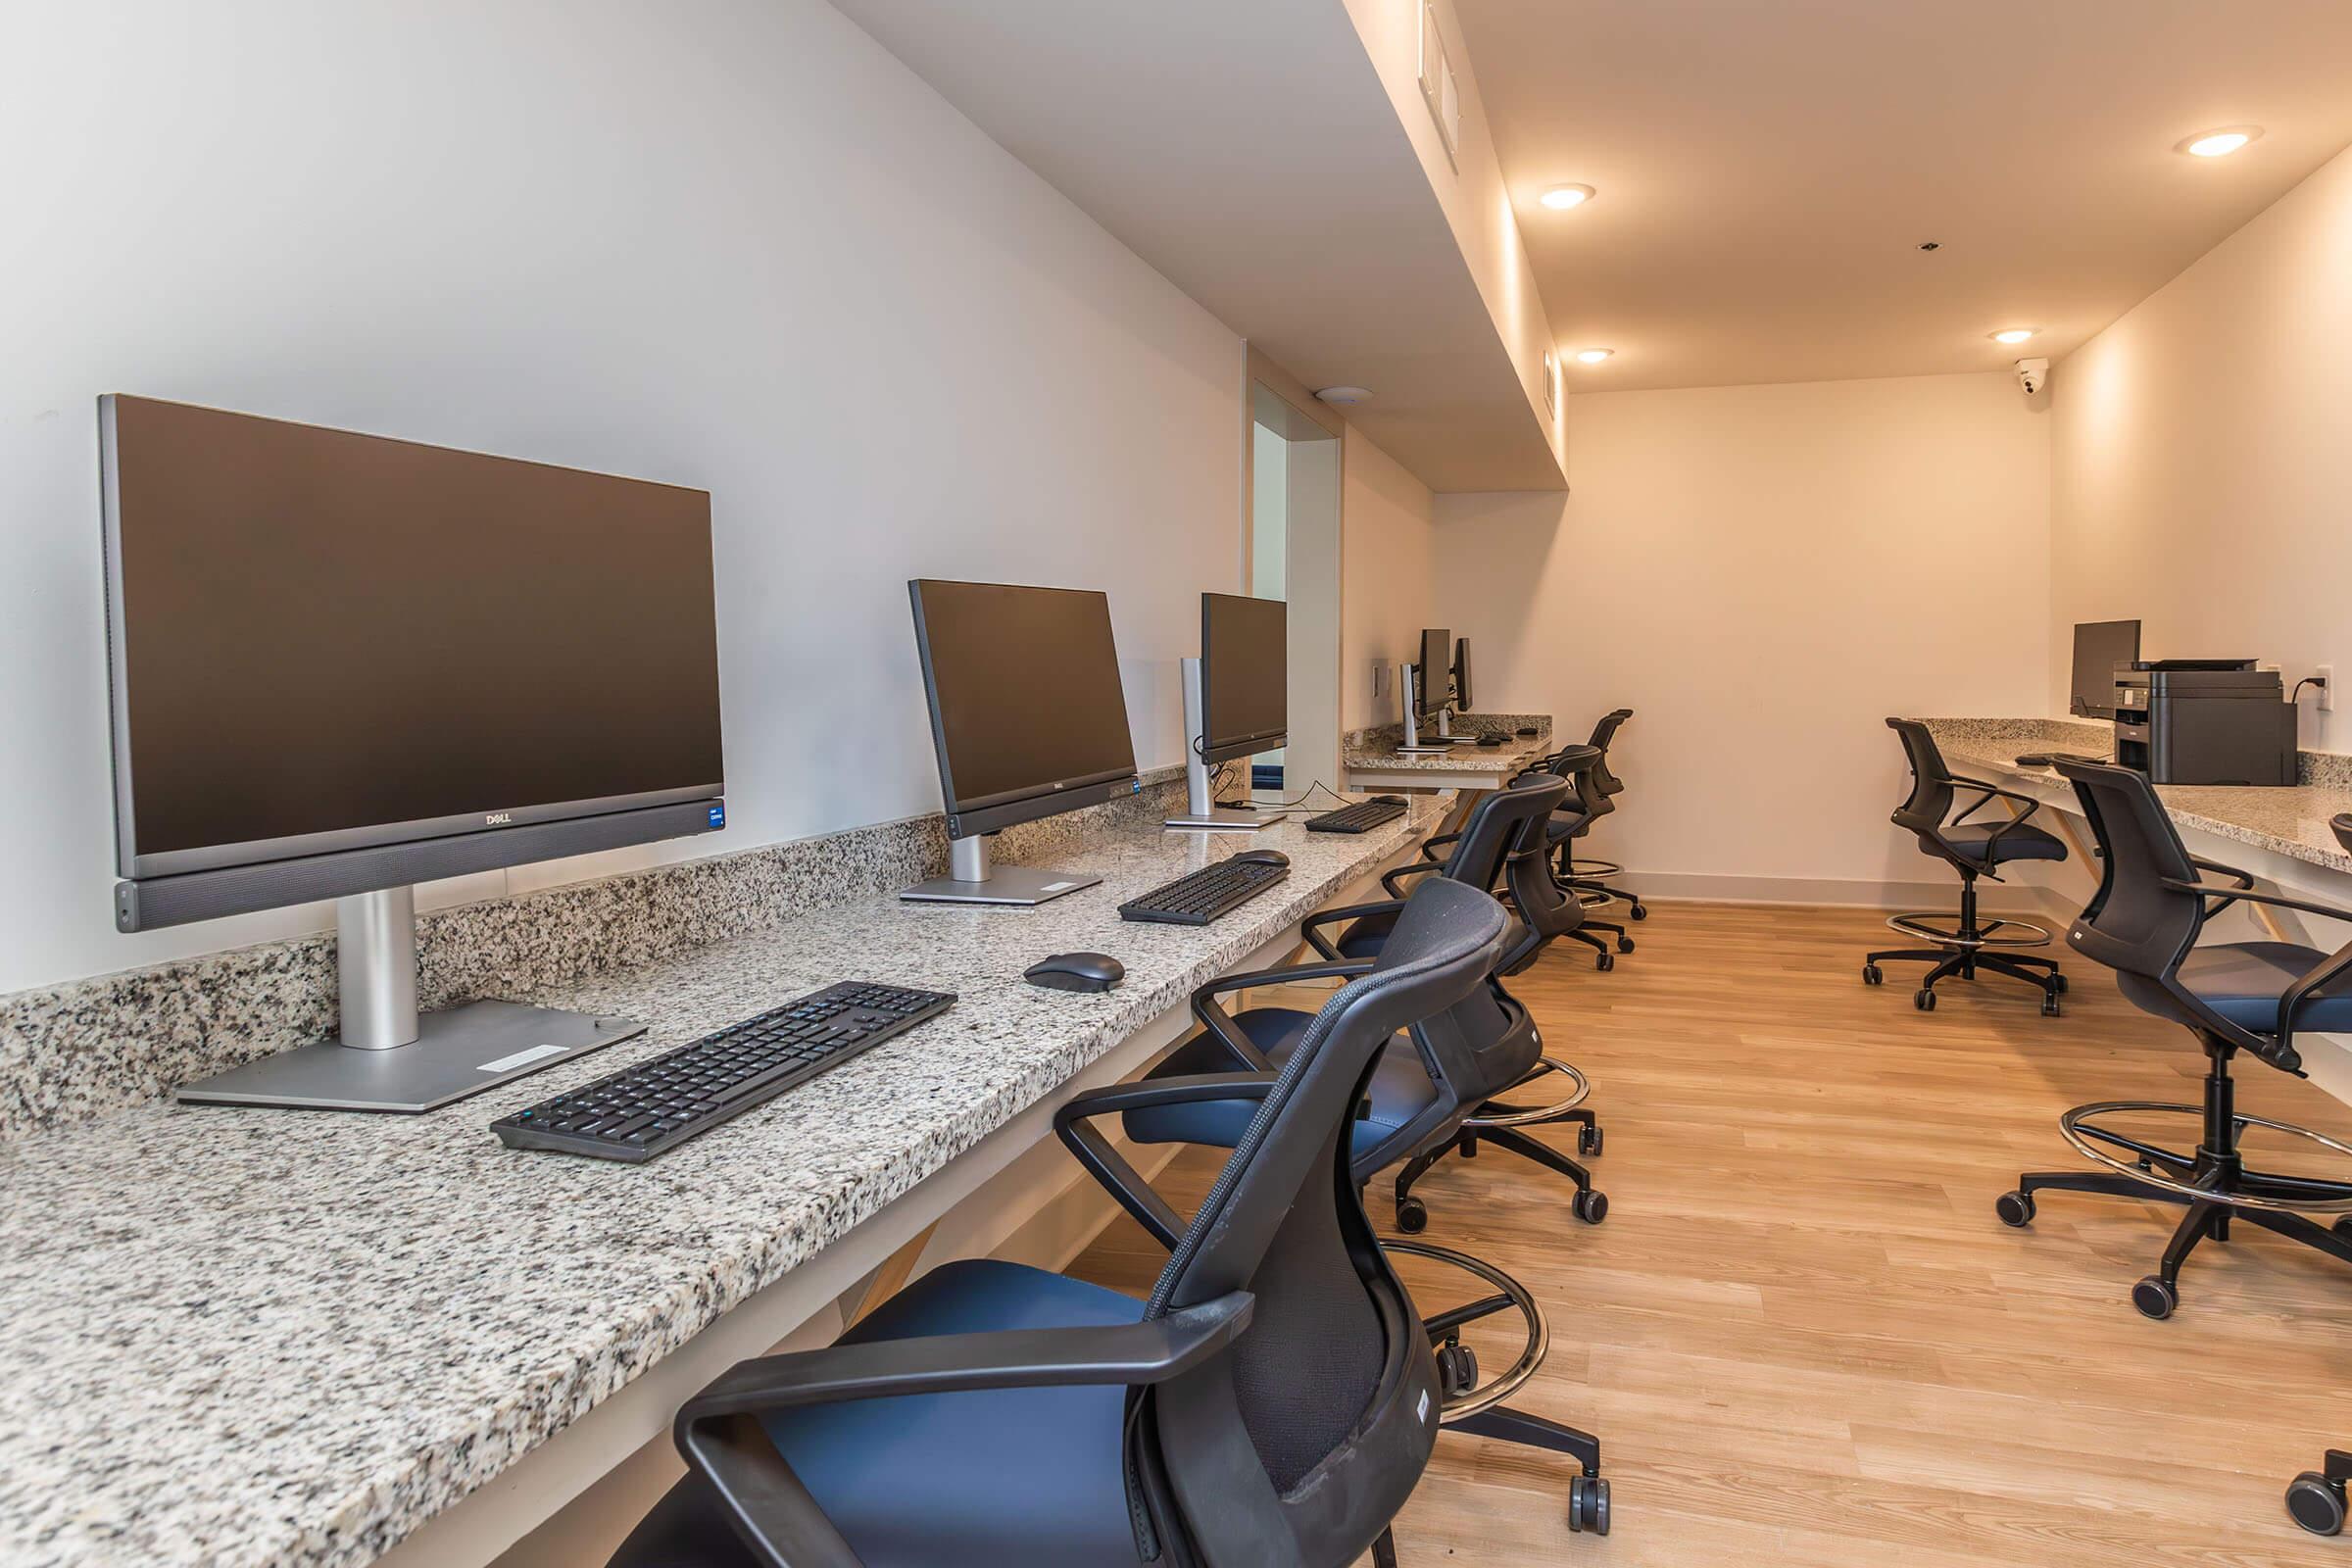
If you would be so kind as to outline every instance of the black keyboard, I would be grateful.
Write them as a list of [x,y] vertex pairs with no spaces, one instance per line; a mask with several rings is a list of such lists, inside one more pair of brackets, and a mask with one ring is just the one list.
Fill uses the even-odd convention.
[[505,1145],[641,1163],[827,1069],[952,1007],[956,996],[872,983],[840,982],[490,1124]]
[[2014,759],[2017,765],[2029,767],[2049,767],[2059,760],[2086,763],[2110,764],[2111,758],[2061,752],[2021,754]]
[[1261,862],[1228,859],[1177,879],[1119,906],[1119,912],[1125,920],[1191,925],[1206,925],[1288,877],[1289,866]]
[[1309,831],[1355,834],[1367,831],[1405,814],[1406,808],[1400,803],[1383,800],[1371,800],[1339,808],[1309,818],[1303,825]]

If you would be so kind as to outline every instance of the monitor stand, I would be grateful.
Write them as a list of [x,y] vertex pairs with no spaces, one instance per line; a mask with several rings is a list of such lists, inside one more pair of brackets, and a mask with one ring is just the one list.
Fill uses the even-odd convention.
[[1252,832],[1282,820],[1280,814],[1266,814],[1245,808],[1220,807],[1212,800],[1212,770],[1201,755],[1205,742],[1205,715],[1199,660],[1187,658],[1181,662],[1186,716],[1186,774],[1188,797],[1186,811],[1166,819],[1163,827],[1174,830]]
[[1451,738],[1421,735],[1418,718],[1420,696],[1417,665],[1404,664],[1399,666],[1399,678],[1404,713],[1402,740],[1394,749],[1396,755],[1449,755],[1455,744]]
[[175,1090],[176,1100],[191,1103],[421,1113],[646,1032],[646,1023],[488,1000],[420,1014],[416,1009],[417,975],[413,887],[403,887],[339,899],[337,906],[341,1037],[280,1053]]
[[1101,882],[1101,876],[1083,873],[1045,871],[1019,866],[991,867],[985,836],[975,835],[952,840],[950,874],[903,890],[900,896],[903,901],[1033,906]]

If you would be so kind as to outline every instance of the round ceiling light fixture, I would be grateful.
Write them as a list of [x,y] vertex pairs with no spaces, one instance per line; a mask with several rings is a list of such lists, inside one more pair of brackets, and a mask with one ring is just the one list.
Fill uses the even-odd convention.
[[1374,395],[1368,388],[1342,385],[1322,388],[1315,391],[1313,395],[1320,401],[1337,406],[1353,406],[1367,401]]
[[2262,127],[2251,125],[2226,126],[2199,133],[2177,144],[2176,150],[2186,155],[2202,159],[2221,158],[2236,152],[2264,135]]
[[1574,358],[1579,362],[1586,365],[1598,365],[1612,357],[1614,351],[1606,348],[1589,348],[1575,352]]
[[1563,211],[1578,207],[1590,201],[1596,194],[1592,186],[1579,183],[1561,183],[1544,189],[1539,198],[1540,204],[1546,208]]
[[2012,345],[2024,343],[2036,335],[2036,329],[2020,327],[2013,327],[1992,332],[1988,335],[1992,340],[2005,345]]

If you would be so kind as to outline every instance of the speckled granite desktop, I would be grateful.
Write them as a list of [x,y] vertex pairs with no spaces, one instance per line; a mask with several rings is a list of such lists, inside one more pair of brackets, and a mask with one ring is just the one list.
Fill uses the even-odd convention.
[[[1467,742],[1442,754],[1403,754],[1395,749],[1402,740],[1401,724],[1390,724],[1348,732],[1343,739],[1343,766],[1369,770],[1514,774],[1531,759],[1546,755],[1553,749],[1549,714],[1476,713],[1455,715],[1453,728],[1456,735],[1499,734],[1506,738],[1503,745],[1490,748]],[[1533,727],[1538,733],[1532,738],[1517,736],[1518,729]]]
[[[629,967],[609,957],[561,984],[511,987],[528,1000],[652,1019],[651,1035],[418,1118],[142,1103],[0,1146],[0,1562],[16,1568],[363,1564],[563,1428],[738,1303],[818,1251],[1403,846],[1449,803],[1443,794],[1417,801],[1413,816],[1359,836],[1308,834],[1294,820],[1250,838],[1143,831],[1032,844],[1021,858],[1099,871],[1105,882],[1031,910],[908,905],[875,894]],[[833,979],[856,976],[956,990],[957,1008],[641,1167],[506,1151],[486,1129],[490,1119]],[[1119,900],[1254,843],[1292,856],[1290,880],[1207,928],[1135,924],[1117,918]],[[1108,951],[1127,963],[1127,983],[1104,997],[1039,991],[1019,978],[1035,956],[1078,948]],[[492,955],[465,948],[463,915],[434,932],[455,974],[579,966],[527,934],[502,937]],[[760,920],[783,871],[727,868],[716,922]],[[253,1014],[273,984],[299,1000],[322,979],[310,960],[244,963]],[[866,869],[876,884],[907,882],[919,870],[885,834]],[[628,928],[602,952],[646,952],[666,940]],[[201,1039],[205,987],[181,992]]]
[[[693,947],[771,927],[798,914],[920,881],[947,869],[945,818],[933,814],[425,913],[419,917],[420,1004],[428,1008],[553,984],[580,975],[651,962]],[[166,1094],[178,1085],[333,1034],[339,1022],[334,939],[322,934],[0,997],[0,1141]],[[1008,860],[1036,858],[1076,835],[1157,823],[1183,803],[1182,768],[1147,772],[1140,794],[1005,830],[992,852]]]
[[[2335,871],[2352,873],[2352,861],[2330,828],[2330,817],[2352,809],[2352,758],[2306,752],[2301,754],[2302,786],[2283,788],[2160,785],[2157,792],[2178,824]],[[2014,760],[2021,752],[2058,750],[2104,756],[2112,747],[2112,729],[2108,724],[2064,720],[1937,718],[1927,720],[1950,767],[2012,785],[2022,780],[2034,794],[2058,804],[2072,805],[2072,789],[2048,768],[2019,768]]]

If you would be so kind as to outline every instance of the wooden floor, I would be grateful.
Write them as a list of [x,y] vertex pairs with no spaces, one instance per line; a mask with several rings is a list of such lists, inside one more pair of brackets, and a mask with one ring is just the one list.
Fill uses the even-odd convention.
[[[2100,970],[2076,959],[2066,1017],[2042,1018],[2034,992],[2011,982],[1947,983],[1936,1013],[1917,1013],[1901,973],[1877,990],[1860,983],[1860,954],[1893,943],[1879,917],[1860,911],[1658,904],[1613,973],[1562,953],[1512,984],[1541,1020],[1548,1048],[1590,1072],[1607,1145],[1592,1168],[1612,1206],[1597,1228],[1570,1217],[1565,1182],[1498,1152],[1444,1162],[1419,1188],[1432,1212],[1427,1239],[1489,1257],[1524,1280],[1547,1305],[1555,1338],[1547,1364],[1516,1403],[1600,1434],[1613,1486],[1614,1533],[1604,1541],[1565,1530],[1566,1462],[1451,1434],[1396,1530],[1403,1566],[1795,1564],[1897,1568],[2352,1564],[2352,1536],[2328,1542],[2295,1529],[2280,1502],[2286,1480],[2352,1437],[2352,1271],[2249,1227],[2191,1258],[2170,1322],[2143,1320],[2127,1299],[2131,1283],[2152,1270],[2178,1210],[2109,1199],[2048,1194],[2031,1230],[2004,1228],[1992,1205],[2022,1170],[2077,1168],[2054,1124],[2061,1109],[2096,1099],[2195,1101],[2202,1060],[2188,1035],[2129,1008]],[[2240,1108],[2352,1138],[2352,1111],[2312,1087],[2252,1062],[2242,1068]],[[1124,1219],[1072,1271],[1139,1293],[1162,1255]],[[1160,1180],[1181,1205],[1204,1192],[1215,1163],[1190,1151]],[[1426,1307],[1467,1298],[1469,1288],[1417,1272],[1406,1276]],[[1480,1345],[1489,1367],[1512,1353],[1498,1339]],[[1392,1216],[1378,1187],[1370,1207],[1385,1230]]]

